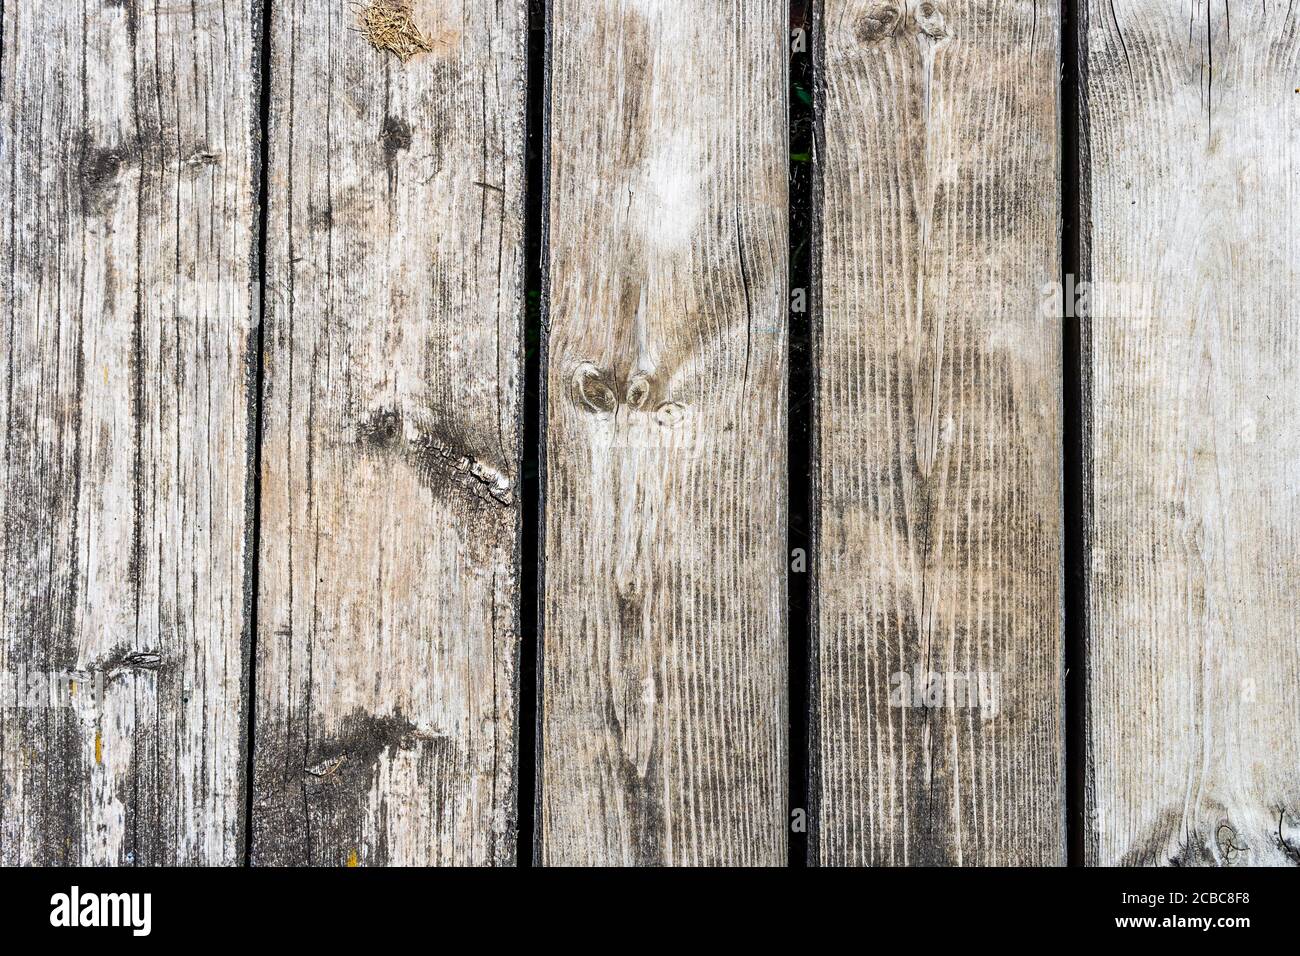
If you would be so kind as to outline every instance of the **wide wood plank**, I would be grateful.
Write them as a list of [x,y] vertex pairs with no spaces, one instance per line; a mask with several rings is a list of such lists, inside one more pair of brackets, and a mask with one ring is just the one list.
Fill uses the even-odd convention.
[[785,855],[785,442],[787,198],[785,96],[786,6],[777,0],[678,5],[654,0],[558,0],[550,5],[549,192],[545,466],[545,563],[540,830],[542,862],[549,864],[783,864]]
[[1090,415],[1087,859],[1093,864],[1259,865],[1300,863],[1300,647],[1296,637],[1296,596],[1300,591],[1300,317],[1300,97],[1295,90],[1300,60],[1300,13],[1287,3],[1096,1],[1087,4],[1085,88],[1091,175],[1083,216],[1091,235],[1086,408]]
[[254,4],[221,0],[194,5],[159,2],[93,3],[4,3],[0,183],[6,209],[0,240],[2,478],[0,482],[0,681],[0,840],[0,864],[227,864],[241,861],[244,799],[243,682],[247,624],[249,367],[255,300],[255,195],[252,175],[256,118]]
[[526,7],[524,0],[420,0],[410,9],[418,34],[407,33],[409,60],[371,46],[362,30],[366,5],[296,0],[273,8],[266,346],[253,858],[255,864],[510,864],[515,857],[519,501]]
[[820,323],[816,339],[818,511],[814,772],[817,859],[825,865],[1052,864],[1064,862],[1062,712],[1061,331],[1039,305],[1058,272],[1058,8],[1028,0],[891,3],[827,0],[822,21]]

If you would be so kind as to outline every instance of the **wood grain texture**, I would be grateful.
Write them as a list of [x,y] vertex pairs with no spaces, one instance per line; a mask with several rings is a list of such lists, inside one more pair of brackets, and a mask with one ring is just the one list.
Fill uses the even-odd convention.
[[818,418],[818,542],[814,738],[817,858],[825,865],[1052,864],[1063,862],[1060,327],[1040,310],[1040,296],[1059,271],[1057,84],[1059,29],[1056,5],[1031,2],[897,3],[827,0],[822,21],[820,323],[816,339]]
[[[0,708],[0,864],[229,864],[242,859],[244,790],[243,719],[246,627],[249,365],[254,298],[255,204],[252,170],[256,111],[253,3],[224,1],[182,6],[157,2],[93,3],[4,3],[0,171],[6,214],[0,234],[0,285],[3,477],[0,481],[0,668],[6,696],[21,692],[25,705]],[[22,679],[54,674],[59,692],[53,702]]]
[[268,250],[253,862],[259,864],[510,864],[515,856],[520,431],[526,10],[524,0],[420,0],[412,11],[430,49],[405,62],[368,46],[351,5],[298,0],[273,8]]
[[1290,3],[1106,1],[1088,3],[1085,88],[1092,181],[1084,212],[1091,228],[1088,410],[1090,447],[1087,858],[1093,864],[1259,865],[1300,863],[1300,646],[1296,639],[1296,598],[1300,585],[1300,312],[1295,299],[1300,264],[1300,98],[1295,91],[1300,55],[1300,25]]
[[783,864],[785,855],[785,452],[787,196],[785,4],[774,0],[677,5],[659,0],[557,1],[550,8],[548,329],[546,367],[544,652],[542,660],[541,861],[548,864]]

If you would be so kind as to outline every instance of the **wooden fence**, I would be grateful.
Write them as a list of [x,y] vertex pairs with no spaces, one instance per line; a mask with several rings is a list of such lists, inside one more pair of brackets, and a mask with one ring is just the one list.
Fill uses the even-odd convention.
[[[1294,864],[1300,861],[1300,308],[1300,16],[1289,4],[1221,0],[820,0],[809,12],[780,0],[360,0],[52,0],[3,3],[0,138],[3,477],[0,481],[0,862],[7,864],[786,864],[790,856],[823,864]],[[814,123],[807,157],[791,141],[800,116]]]

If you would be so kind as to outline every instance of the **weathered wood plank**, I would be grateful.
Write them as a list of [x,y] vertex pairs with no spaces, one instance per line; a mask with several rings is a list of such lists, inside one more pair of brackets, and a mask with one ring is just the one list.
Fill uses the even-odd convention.
[[1300,646],[1296,638],[1296,596],[1300,591],[1300,310],[1295,300],[1300,268],[1300,98],[1295,91],[1300,46],[1297,13],[1289,4],[1093,1],[1084,35],[1090,183],[1084,214],[1091,231],[1086,410],[1090,413],[1089,584],[1087,860],[1096,864],[1256,865],[1300,863]]
[[822,21],[820,323],[817,335],[819,516],[817,557],[815,794],[817,857],[824,864],[1050,864],[1063,862],[1060,328],[1038,308],[1043,287],[1058,274],[1058,7],[1025,0],[889,3],[827,0]]
[[510,864],[515,858],[516,679],[518,647],[518,569],[526,11],[524,0],[419,0],[412,11],[427,50],[404,62],[367,44],[355,5],[298,0],[273,9],[270,193],[253,860],[262,864]]
[[785,856],[785,393],[787,212],[784,2],[769,0],[680,6],[654,0],[589,3],[559,0],[551,5],[545,530],[541,858],[546,864],[782,864]]
[[255,286],[254,130],[256,122],[254,4],[228,1],[180,6],[152,1],[4,3],[0,185],[7,213],[0,235],[0,315],[4,324],[0,527],[4,579],[0,597],[0,669],[9,695],[18,676],[59,674],[56,701],[21,690],[29,707],[0,708],[0,862],[8,864],[227,864],[241,860],[244,804],[243,683],[246,630],[249,362]]

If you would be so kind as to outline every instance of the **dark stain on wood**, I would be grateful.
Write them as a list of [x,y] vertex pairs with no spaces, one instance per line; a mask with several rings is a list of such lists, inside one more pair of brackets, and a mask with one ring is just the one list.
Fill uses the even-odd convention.
[[381,130],[380,139],[386,163],[391,166],[395,163],[398,153],[410,149],[412,142],[412,129],[410,125],[405,119],[387,113],[384,118]]
[[854,34],[859,41],[868,44],[877,43],[886,38],[896,36],[904,19],[904,15],[896,3],[877,3],[859,15],[854,24]]
[[109,208],[113,202],[122,168],[131,161],[131,152],[127,148],[98,146],[88,143],[83,147],[78,169],[81,186],[81,193],[85,214],[89,216],[101,214]]
[[473,501],[512,508],[516,503],[513,480],[499,466],[489,463],[486,459],[466,452],[454,436],[426,426],[416,426],[413,437],[408,438],[406,420],[397,409],[386,408],[374,411],[358,425],[356,442],[360,448],[371,454],[394,454],[417,473],[425,485],[436,494],[444,495],[452,489],[469,495]]

